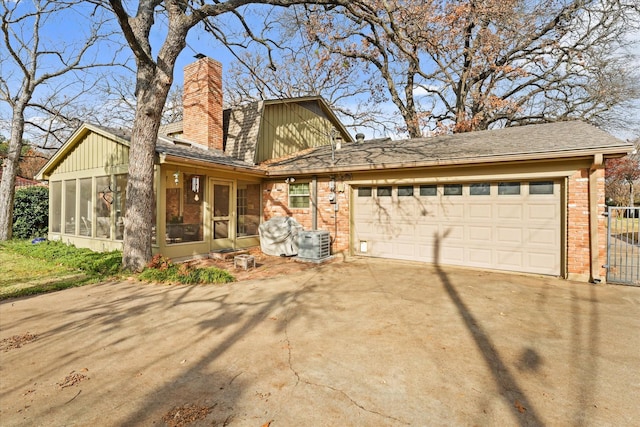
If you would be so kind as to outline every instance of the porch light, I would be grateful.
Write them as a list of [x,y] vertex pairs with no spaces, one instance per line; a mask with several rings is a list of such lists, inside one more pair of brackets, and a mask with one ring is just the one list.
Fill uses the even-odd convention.
[[195,193],[194,200],[197,201],[199,200],[199,196],[200,178],[199,176],[193,176],[191,181],[191,188],[194,193]]
[[179,183],[180,173],[181,172],[177,171],[173,173],[173,176],[175,185],[178,185]]

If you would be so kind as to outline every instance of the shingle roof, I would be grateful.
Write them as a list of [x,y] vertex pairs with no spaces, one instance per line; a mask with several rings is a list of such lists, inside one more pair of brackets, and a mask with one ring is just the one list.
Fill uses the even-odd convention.
[[546,124],[532,125],[433,137],[402,140],[380,139],[366,141],[361,144],[343,144],[342,149],[333,152],[329,145],[309,150],[299,156],[271,162],[263,167],[268,169],[270,174],[313,172],[323,170],[360,170],[456,164],[467,164],[510,159],[541,159],[571,157],[585,152],[624,153],[632,149],[632,144],[624,142],[589,124],[579,121],[569,121]]
[[[185,159],[205,161],[214,164],[258,170],[253,164],[242,161],[225,154],[222,151],[202,148],[194,144],[186,143],[167,137],[161,136],[157,139],[155,153],[169,155]],[[111,128],[103,126],[91,125],[92,127],[100,129],[117,137],[130,142],[131,136],[131,132],[127,130],[118,128]]]

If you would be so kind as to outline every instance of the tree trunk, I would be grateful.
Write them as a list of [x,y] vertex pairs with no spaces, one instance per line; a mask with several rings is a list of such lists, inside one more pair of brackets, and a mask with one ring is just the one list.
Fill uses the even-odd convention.
[[131,142],[129,152],[129,162],[126,198],[126,209],[123,243],[123,268],[135,272],[141,271],[151,258],[151,238],[155,199],[153,189],[155,150],[162,111],[171,85],[172,79],[160,71],[155,66],[139,64],[137,76],[137,103]]
[[15,195],[15,184],[20,155],[22,148],[22,137],[24,129],[24,103],[18,103],[14,108],[13,112],[11,134],[9,144],[8,154],[2,165],[3,168],[2,179],[0,183],[0,241],[10,240],[12,236],[13,210]]

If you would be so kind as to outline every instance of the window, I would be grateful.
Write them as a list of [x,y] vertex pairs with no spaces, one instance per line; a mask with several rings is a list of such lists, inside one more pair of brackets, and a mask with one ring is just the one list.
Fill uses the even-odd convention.
[[103,238],[111,238],[111,207],[113,200],[113,192],[111,188],[109,176],[96,177],[96,194],[95,198],[96,220],[96,237]]
[[237,193],[237,234],[239,237],[257,235],[260,221],[260,184],[239,183]]
[[392,193],[392,187],[390,186],[380,186],[382,187],[377,187],[377,196],[380,197],[391,197]]
[[64,230],[65,234],[76,234],[76,180],[70,180],[68,181],[64,181],[64,190],[65,194],[64,211],[64,215],[65,225]]
[[444,195],[447,196],[458,196],[462,195],[462,185],[460,184],[445,184],[444,187]]
[[359,187],[358,190],[358,197],[371,197],[372,195],[372,188],[370,187]]
[[519,195],[520,193],[520,183],[518,182],[500,182],[498,185],[498,194],[501,195]]
[[127,174],[115,175],[116,182],[116,186],[114,194],[114,202],[113,206],[115,209],[116,219],[115,217],[116,225],[116,231],[115,240],[122,240],[124,231],[124,219],[126,212],[126,200]]
[[51,232],[57,233],[61,233],[62,206],[62,181],[51,182],[50,197],[51,200],[50,205],[50,214]]
[[309,183],[290,183],[289,186],[289,208],[309,208],[310,204],[310,198]]
[[474,183],[469,185],[470,191],[470,195],[474,196],[479,195],[490,195],[490,184],[488,183]]
[[420,196],[436,196],[437,194],[437,186],[435,185],[421,185],[420,188]]
[[91,236],[92,230],[93,208],[92,185],[92,178],[79,179],[80,187],[80,213],[79,234],[83,236]]
[[414,190],[413,186],[398,186],[398,197],[408,197],[413,196],[414,192]]
[[554,194],[554,185],[553,181],[538,181],[534,182],[529,182],[529,195],[545,195]]

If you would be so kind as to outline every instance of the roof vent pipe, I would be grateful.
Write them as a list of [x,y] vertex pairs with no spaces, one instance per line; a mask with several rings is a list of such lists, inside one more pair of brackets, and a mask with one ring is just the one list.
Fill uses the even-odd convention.
[[357,133],[356,136],[356,143],[363,143],[364,141],[365,135],[362,133]]

